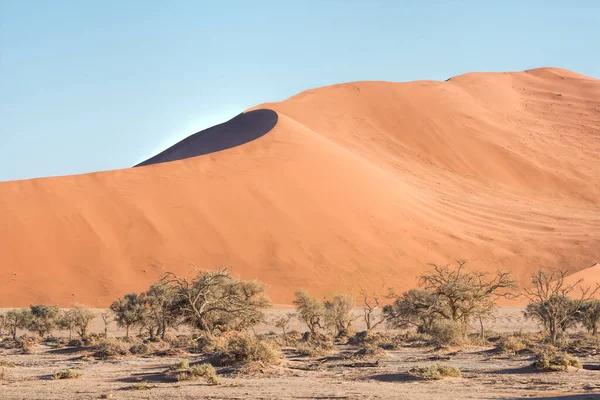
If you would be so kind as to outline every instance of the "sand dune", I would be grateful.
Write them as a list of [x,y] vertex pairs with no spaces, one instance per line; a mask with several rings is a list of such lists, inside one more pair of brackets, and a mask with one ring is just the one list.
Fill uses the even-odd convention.
[[378,291],[393,285],[398,291],[411,287],[428,262],[445,262],[458,257],[468,258],[472,266],[489,269],[500,267],[511,270],[525,283],[532,271],[541,266],[549,268],[568,267],[576,273],[600,261],[600,81],[565,70],[546,68],[516,73],[474,73],[455,77],[445,82],[421,81],[407,83],[357,82],[309,90],[279,103],[262,104],[255,109],[271,109],[278,114],[277,124],[267,133],[225,150],[182,160],[108,172],[0,183],[0,307],[24,306],[34,302],[50,302],[65,306],[75,301],[103,308],[125,292],[143,289],[165,269],[186,274],[193,264],[204,269],[231,264],[234,274],[264,281],[274,302],[289,303],[295,289],[306,288],[318,295],[357,291],[359,285]]

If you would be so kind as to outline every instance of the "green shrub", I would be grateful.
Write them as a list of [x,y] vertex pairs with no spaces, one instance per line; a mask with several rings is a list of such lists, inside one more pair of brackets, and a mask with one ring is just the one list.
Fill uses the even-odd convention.
[[410,375],[426,380],[439,380],[448,377],[462,377],[460,370],[454,367],[440,364],[434,364],[436,365],[422,366],[416,366],[410,369],[409,372]]
[[323,357],[328,355],[332,352],[333,346],[323,343],[300,342],[296,345],[295,349],[295,353],[300,356],[315,358],[316,357]]
[[3,359],[1,360],[0,361],[0,367],[4,367],[9,368],[15,367],[15,364],[9,360]]

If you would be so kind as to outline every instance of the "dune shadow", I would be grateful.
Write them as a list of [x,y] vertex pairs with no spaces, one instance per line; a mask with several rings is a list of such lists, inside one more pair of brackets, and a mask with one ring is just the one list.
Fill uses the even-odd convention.
[[158,154],[143,162],[134,166],[137,167],[166,162],[174,161],[208,154],[235,147],[257,139],[263,136],[274,128],[278,120],[278,115],[275,111],[268,109],[259,109],[240,114],[228,121],[193,134]]

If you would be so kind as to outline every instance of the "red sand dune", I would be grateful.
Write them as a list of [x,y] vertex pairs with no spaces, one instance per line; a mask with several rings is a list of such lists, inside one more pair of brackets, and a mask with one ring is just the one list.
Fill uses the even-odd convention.
[[428,262],[445,262],[462,256],[474,267],[511,269],[520,281],[527,282],[531,273],[541,266],[548,268],[568,267],[575,273],[600,260],[600,81],[561,69],[545,68],[516,73],[474,73],[455,77],[446,82],[420,81],[407,83],[355,82],[306,91],[285,101],[259,106],[278,112],[277,125],[265,135],[237,147],[184,160],[106,172],[0,183],[0,306],[25,306],[38,301],[66,306],[75,301],[101,307],[129,291],[141,291],[165,269],[184,275],[193,263],[201,269],[232,265],[234,274],[264,281],[274,302],[289,303],[295,290],[303,287],[318,295],[357,291],[359,285],[372,289],[412,287]]

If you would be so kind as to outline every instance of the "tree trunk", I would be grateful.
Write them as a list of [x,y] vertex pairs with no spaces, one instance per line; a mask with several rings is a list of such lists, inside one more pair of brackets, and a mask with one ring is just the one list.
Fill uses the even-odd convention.
[[126,338],[129,338],[129,325],[126,325]]

